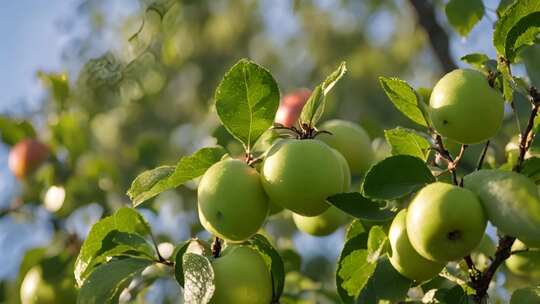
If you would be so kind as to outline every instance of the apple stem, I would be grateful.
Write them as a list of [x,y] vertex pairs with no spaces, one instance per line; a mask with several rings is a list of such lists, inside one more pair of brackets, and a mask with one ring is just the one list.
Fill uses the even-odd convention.
[[488,140],[485,145],[479,158],[477,163],[476,170],[477,171],[481,169],[482,169],[483,163],[488,150],[490,144],[490,140]]
[[213,243],[212,242],[211,247],[212,253],[214,258],[218,258],[220,255],[222,247],[221,240],[219,237],[215,236]]

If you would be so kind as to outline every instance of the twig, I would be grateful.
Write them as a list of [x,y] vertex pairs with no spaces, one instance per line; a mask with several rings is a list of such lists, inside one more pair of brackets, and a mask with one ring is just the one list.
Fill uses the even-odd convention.
[[484,160],[488,150],[490,143],[490,141],[488,140],[485,145],[479,158],[476,167],[476,171],[481,170],[483,165]]
[[214,258],[218,258],[220,255],[222,247],[221,240],[220,238],[216,236],[211,246],[212,253]]
[[528,121],[526,128],[520,136],[519,150],[519,154],[517,162],[514,168],[513,167],[514,171],[519,172],[521,171],[526,152],[527,152],[534,138],[534,132],[532,132],[534,125],[534,121],[536,116],[537,116],[540,105],[540,93],[532,86],[529,91],[530,93],[530,100],[532,105],[531,114]]
[[442,67],[446,73],[458,68],[453,59],[450,53],[449,42],[449,38],[443,27],[438,23],[435,12],[435,8],[430,1],[422,0],[408,0],[416,12],[418,22],[427,33],[431,46]]

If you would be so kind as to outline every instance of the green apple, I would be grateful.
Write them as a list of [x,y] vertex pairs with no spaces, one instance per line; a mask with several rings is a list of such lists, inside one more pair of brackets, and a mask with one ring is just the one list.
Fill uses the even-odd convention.
[[406,228],[406,210],[401,210],[396,216],[391,224],[388,236],[392,252],[390,258],[390,262],[396,270],[404,276],[419,283],[429,280],[436,276],[445,266],[445,264],[429,260],[423,257],[414,249],[409,240]]
[[343,187],[342,192],[347,192],[350,190],[351,184],[351,174],[349,166],[346,160],[342,154],[338,151],[336,149],[332,149],[336,157],[339,161],[342,169],[343,175]]
[[464,257],[477,247],[484,234],[487,223],[483,208],[475,194],[469,190],[445,183],[437,182],[426,186],[417,194],[409,206],[406,221],[407,233],[412,245],[420,255],[433,261],[445,262],[458,260]]
[[331,234],[337,230],[341,226],[347,222],[348,216],[342,211],[336,207],[330,206],[326,211],[319,215],[311,217],[304,216],[293,213],[293,220],[295,224],[299,230],[311,235],[316,236],[326,236]]
[[34,266],[25,275],[20,288],[20,298],[22,304],[45,304],[68,303],[76,303],[76,293],[74,289],[74,281],[69,278],[52,280],[50,281],[45,280],[42,267],[38,266]]
[[240,160],[232,159],[225,159],[211,166],[202,177],[198,189],[198,209],[200,222],[208,231],[226,240],[233,242],[240,242],[247,239],[258,231],[267,217],[269,208],[268,199],[262,187],[259,175],[257,171]]
[[464,186],[477,194],[485,208],[488,220],[503,233],[516,237],[526,244],[531,247],[540,247],[540,198],[537,187],[532,180],[525,176],[515,172],[499,170],[480,170],[468,175],[464,179]]
[[19,179],[23,179],[40,166],[49,156],[49,151],[48,147],[39,141],[34,139],[24,139],[16,144],[10,151],[8,159],[8,165],[13,174]]
[[299,140],[290,139],[277,142],[267,153],[261,172],[261,178],[264,189],[272,202],[301,215],[308,216],[314,216],[323,213],[329,206],[325,199],[335,194],[341,193],[343,189],[343,171],[339,160],[331,148],[321,141],[312,139]]
[[[531,278],[536,280],[540,279],[540,249],[536,248],[531,248],[526,251],[513,254],[505,261],[507,268],[513,273],[517,275]],[[527,246],[522,242],[520,240],[516,240],[512,247],[512,251],[515,251],[527,249]]]
[[333,134],[320,134],[318,138],[337,150],[344,156],[348,163],[350,170],[353,175],[360,175],[366,172],[371,165],[374,159],[374,152],[372,148],[371,141],[366,131],[358,125],[348,121],[340,120],[330,120],[322,124],[319,129],[321,130],[328,131]]
[[482,73],[469,69],[457,69],[447,74],[439,80],[433,89],[430,98],[429,114],[434,127],[441,135],[463,144],[472,144],[485,141],[494,136],[502,124],[504,109],[504,102],[501,96],[497,91],[490,87],[486,78]]
[[271,275],[264,260],[257,251],[247,246],[241,245],[233,245],[224,250],[222,255],[212,262],[214,272],[215,284],[215,290],[210,303],[217,304],[236,304],[240,303],[263,304],[267,304],[271,303],[272,297],[272,288]]
[[281,206],[271,202],[269,204],[269,215],[274,215],[279,213],[285,209]]
[[529,287],[527,288],[522,288],[515,291],[512,295],[510,300],[510,304],[527,304],[540,303],[540,287]]

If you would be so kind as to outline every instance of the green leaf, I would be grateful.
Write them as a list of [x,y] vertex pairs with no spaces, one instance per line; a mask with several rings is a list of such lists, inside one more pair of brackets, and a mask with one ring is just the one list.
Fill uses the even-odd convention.
[[366,230],[364,226],[360,220],[356,219],[354,219],[347,228],[346,233],[345,239],[348,240],[353,238],[364,232],[366,232]]
[[512,295],[510,300],[510,304],[536,303],[540,303],[540,287],[528,287],[526,288],[521,288],[514,291]]
[[174,263],[174,271],[175,277],[180,286],[184,287],[184,280],[183,263],[178,261],[183,261],[183,257],[186,252],[188,247],[190,243],[190,241],[185,241],[187,242],[182,243],[175,248],[173,255]]
[[189,304],[205,304],[209,303],[213,295],[215,289],[214,280],[214,272],[210,260],[204,256],[188,252],[184,254],[182,264],[183,262],[184,276],[184,303]]
[[338,194],[328,198],[327,201],[346,213],[358,219],[372,221],[372,222],[383,223],[387,222],[395,217],[395,213],[387,209],[382,209],[380,204],[362,196],[359,192],[346,193]]
[[280,297],[283,292],[285,280],[285,271],[283,262],[281,257],[277,251],[263,235],[255,234],[249,241],[252,247],[260,252],[266,263],[271,273],[273,282],[273,300],[278,301]]
[[461,57],[460,60],[467,63],[472,66],[482,69],[486,68],[486,61],[487,63],[490,59],[486,54],[480,53],[470,53],[472,54],[468,54]]
[[[530,41],[531,34],[533,34],[535,30],[530,31],[528,27],[537,27],[537,21],[530,19],[529,15],[540,12],[540,2],[536,0],[519,0],[521,1],[516,1],[505,9],[495,26],[495,30],[493,36],[493,43],[498,53],[504,56],[512,62],[515,56],[517,48],[521,45],[526,44]],[[520,38],[523,34],[525,37]],[[526,19],[521,23],[524,18]]]
[[320,84],[314,89],[310,97],[307,101],[301,113],[300,117],[300,121],[310,126],[314,126],[319,120],[324,112],[326,102],[326,98],[336,83],[340,80],[347,70],[345,62],[342,62],[339,67],[335,70]]
[[368,255],[368,261],[371,263],[376,263],[380,256],[386,253],[386,248],[388,238],[387,238],[386,234],[383,229],[379,226],[374,226],[369,230],[368,245],[367,243]]
[[2,141],[6,144],[11,146],[26,138],[32,138],[36,136],[36,133],[32,125],[28,121],[15,119],[3,116],[0,116],[0,134]]
[[182,157],[176,166],[163,166],[141,173],[132,183],[130,188],[127,193],[133,203],[134,207],[139,205],[149,199],[167,190],[175,188],[186,182],[204,174],[208,168],[221,159],[226,153],[225,149],[221,146],[203,148],[189,156]]
[[392,155],[409,155],[417,157],[425,161],[429,155],[431,145],[425,137],[413,130],[412,130],[399,127],[394,129],[384,131],[386,140],[390,146]]
[[522,169],[520,173],[527,176],[533,180],[536,184],[540,184],[540,158],[536,157],[532,157],[525,160],[522,166]]
[[540,45],[535,45],[524,49],[520,54],[521,57],[526,69],[531,82],[535,87],[540,87]]
[[368,262],[368,258],[369,254],[367,249],[368,233],[362,233],[346,242],[338,260],[336,272],[336,283],[338,294],[344,303],[354,303],[367,283],[369,279],[375,270],[377,264]]
[[[376,304],[381,303],[397,303],[406,299],[409,288],[413,285],[412,281],[404,277],[396,271],[387,258],[385,258],[378,261],[376,268],[373,274],[370,278],[362,292],[357,303]],[[455,302],[446,302],[450,304]]]
[[43,83],[50,91],[53,98],[59,109],[64,109],[66,101],[70,94],[69,80],[66,73],[50,73],[39,71],[37,74],[40,79]]
[[144,259],[128,258],[127,259],[115,260],[97,267],[87,279],[82,286],[79,293],[77,301],[78,304],[91,304],[114,303],[118,303],[118,298],[121,292],[129,283],[136,274],[152,264],[152,262]]
[[472,29],[482,18],[484,14],[484,6],[482,0],[451,0],[446,4],[445,11],[449,22],[456,31],[462,36],[467,36]]
[[429,126],[419,103],[418,97],[414,89],[406,82],[397,78],[379,77],[380,84],[388,97],[397,109],[414,122],[422,126]]
[[387,158],[374,165],[366,174],[362,187],[363,194],[369,198],[377,200],[387,200],[396,199],[418,190],[426,185],[436,181],[427,166],[422,159],[408,155],[395,155]]
[[524,17],[516,23],[509,33],[506,39],[505,52],[507,59],[513,62],[516,57],[518,53],[522,48],[526,46],[533,45],[537,40],[537,38],[540,33],[540,8],[539,11],[528,15]]
[[106,255],[110,248],[110,238],[109,234],[114,231],[136,234],[146,236],[150,234],[150,228],[142,216],[133,209],[124,207],[119,209],[114,215],[104,218],[93,225],[87,237],[82,246],[76,261],[74,273],[78,286],[82,285],[92,269],[96,266],[94,259],[104,254]]
[[460,285],[457,285],[449,289],[445,288],[439,289],[435,292],[433,296],[433,300],[437,303],[446,303],[467,304],[471,304],[475,303],[472,298],[473,297],[468,296]]
[[236,138],[243,143],[248,151],[257,140],[265,131],[271,127],[279,104],[279,89],[273,77],[267,70],[253,62],[242,59],[231,68],[226,74],[216,90],[215,97],[215,104],[218,115],[224,127]]

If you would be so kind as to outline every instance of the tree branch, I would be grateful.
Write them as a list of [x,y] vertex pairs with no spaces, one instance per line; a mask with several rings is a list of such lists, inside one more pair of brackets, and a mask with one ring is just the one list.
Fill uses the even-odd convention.
[[457,67],[450,53],[449,43],[449,39],[448,35],[436,19],[435,9],[429,1],[425,0],[408,0],[416,12],[418,22],[426,32],[428,36],[430,44],[444,71],[449,72],[457,68]]

